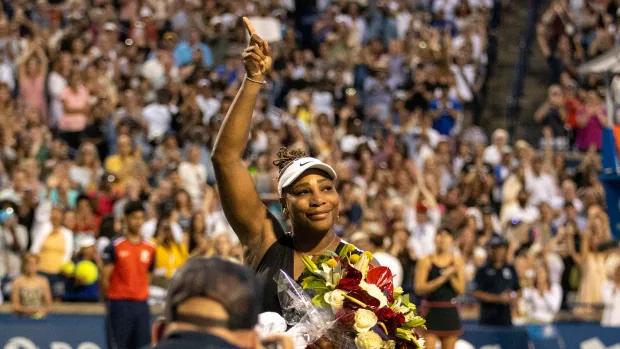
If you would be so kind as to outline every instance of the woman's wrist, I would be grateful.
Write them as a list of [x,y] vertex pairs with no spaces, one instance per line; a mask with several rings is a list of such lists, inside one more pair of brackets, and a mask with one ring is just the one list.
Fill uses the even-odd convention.
[[247,74],[245,74],[244,80],[250,81],[250,82],[261,85],[265,85],[266,84],[266,80],[265,76],[250,76]]

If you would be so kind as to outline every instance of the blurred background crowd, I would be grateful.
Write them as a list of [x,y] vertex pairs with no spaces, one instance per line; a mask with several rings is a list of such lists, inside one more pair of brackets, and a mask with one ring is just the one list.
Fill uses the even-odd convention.
[[[271,43],[274,66],[256,110],[246,157],[258,190],[272,212],[286,225],[278,202],[275,157],[280,146],[303,150],[332,165],[338,171],[341,202],[338,235],[364,249],[369,250],[397,276],[396,283],[412,293],[416,261],[433,253],[437,229],[448,226],[457,235],[453,252],[464,258],[469,288],[463,303],[470,304],[476,270],[487,260],[487,244],[496,234],[507,241],[507,261],[515,264],[524,293],[512,311],[521,322],[550,322],[561,308],[583,320],[600,319],[600,309],[620,304],[615,292],[620,286],[619,252],[611,236],[599,174],[602,125],[608,123],[599,78],[576,79],[575,65],[618,43],[617,19],[618,1],[554,1],[541,19],[538,39],[552,73],[548,100],[534,116],[542,125],[541,144],[529,144],[498,128],[489,135],[479,122],[497,52],[499,14],[507,4],[498,0],[264,0],[260,1],[178,0],[5,0],[0,3],[0,274],[4,297],[10,297],[13,281],[23,272],[38,270],[48,281],[26,287],[20,282],[21,299],[45,307],[36,288],[48,284],[53,301],[100,301],[96,272],[102,250],[121,230],[124,204],[142,199],[148,206],[148,219],[142,229],[143,236],[157,245],[152,292],[153,303],[162,300],[169,277],[191,256],[219,256],[242,263],[244,251],[221,211],[210,155],[218,128],[245,74],[240,55],[248,40],[240,16],[248,14],[263,37]],[[576,149],[584,151],[579,164],[567,164],[564,152]]]
[[[552,1],[541,16],[537,29],[537,40],[539,48],[547,62],[549,73],[549,86],[547,99],[536,112],[535,120],[542,125],[542,143],[549,142],[558,150],[575,149],[583,152],[593,147],[600,152],[602,146],[601,137],[603,127],[609,126],[605,100],[605,75],[593,74],[585,77],[578,77],[578,67],[583,63],[615,47],[620,39],[618,1]],[[616,91],[611,98],[617,105],[620,101],[620,96]],[[614,85],[620,82],[619,78],[614,78]],[[612,120],[617,121],[618,113]]]

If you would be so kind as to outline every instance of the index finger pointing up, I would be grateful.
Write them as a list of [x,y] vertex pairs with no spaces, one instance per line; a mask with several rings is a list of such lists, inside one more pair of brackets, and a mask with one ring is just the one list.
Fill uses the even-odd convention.
[[251,37],[256,34],[256,30],[251,22],[248,18],[244,16],[243,19],[243,21],[250,36]]

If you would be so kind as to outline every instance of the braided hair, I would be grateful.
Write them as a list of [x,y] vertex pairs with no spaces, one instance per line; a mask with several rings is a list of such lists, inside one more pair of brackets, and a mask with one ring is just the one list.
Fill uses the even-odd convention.
[[280,172],[296,159],[302,158],[307,156],[303,150],[298,149],[289,151],[286,147],[281,147],[277,154],[277,160],[273,161],[273,164],[278,167]]

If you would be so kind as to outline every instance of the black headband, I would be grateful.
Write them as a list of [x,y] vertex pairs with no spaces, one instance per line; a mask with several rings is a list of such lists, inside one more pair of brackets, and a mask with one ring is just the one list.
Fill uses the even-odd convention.
[[[202,327],[209,327],[224,328],[232,330],[244,330],[251,329],[255,327],[258,315],[252,316],[234,317],[228,320],[215,319],[210,317],[192,314],[180,314],[175,306],[171,311],[170,321],[177,322],[182,322],[191,324]],[[229,314],[228,309],[226,309]]]
[[218,319],[191,314],[178,314],[173,321],[186,323],[202,327],[221,328],[232,329],[228,320]]

